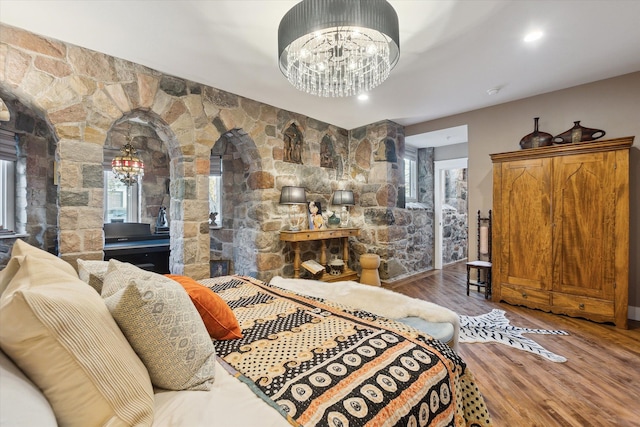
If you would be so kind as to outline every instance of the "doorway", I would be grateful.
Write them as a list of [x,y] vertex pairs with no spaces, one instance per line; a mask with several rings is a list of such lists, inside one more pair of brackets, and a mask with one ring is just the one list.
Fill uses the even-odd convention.
[[446,265],[467,258],[468,250],[468,218],[467,173],[468,158],[463,158],[446,160],[434,161],[434,205],[435,225],[434,241],[435,245],[434,252],[434,269],[442,269]]

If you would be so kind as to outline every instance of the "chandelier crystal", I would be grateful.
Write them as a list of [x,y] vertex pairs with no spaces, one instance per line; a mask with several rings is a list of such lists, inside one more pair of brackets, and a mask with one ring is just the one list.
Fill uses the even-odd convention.
[[371,90],[386,80],[399,58],[399,30],[397,14],[390,4],[383,0],[304,0],[289,10],[280,23],[278,35],[280,69],[292,85],[303,92],[324,97],[345,97],[362,94]]
[[137,156],[137,152],[133,147],[129,140],[121,149],[122,155],[116,156],[112,161],[112,171],[121,182],[128,186],[138,182],[138,178],[144,175],[144,162]]

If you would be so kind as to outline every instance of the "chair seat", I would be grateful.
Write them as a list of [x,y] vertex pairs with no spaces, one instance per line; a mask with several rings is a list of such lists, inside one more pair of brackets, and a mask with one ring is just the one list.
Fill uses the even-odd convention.
[[477,260],[478,261],[474,261],[468,262],[466,264],[467,266],[483,268],[490,268],[492,267],[492,263],[487,261],[483,261]]
[[[467,276],[467,281],[466,285],[467,289],[467,295],[469,295],[470,286],[476,286],[478,291],[483,287],[485,290],[485,299],[488,299],[491,294],[491,277],[492,263],[489,261],[475,260],[477,261],[466,262]],[[477,273],[477,280],[471,280],[471,270],[475,269]],[[481,271],[486,273],[484,279],[481,279]]]

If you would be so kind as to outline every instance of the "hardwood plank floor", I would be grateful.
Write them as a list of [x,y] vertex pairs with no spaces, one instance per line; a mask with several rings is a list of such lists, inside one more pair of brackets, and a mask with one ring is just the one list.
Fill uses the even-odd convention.
[[472,288],[470,295],[466,295],[466,271],[464,261],[382,286],[416,298],[425,299],[466,315],[481,315],[495,308],[504,309],[511,324],[522,327],[565,330],[570,336],[526,335],[551,351],[567,358],[566,363],[555,363],[536,355],[497,343],[459,343],[459,352],[470,368],[484,397],[495,427],[543,427],[566,426],[577,427],[640,426],[640,322],[630,321],[629,330],[619,329],[612,325],[599,323],[486,300],[483,293]]

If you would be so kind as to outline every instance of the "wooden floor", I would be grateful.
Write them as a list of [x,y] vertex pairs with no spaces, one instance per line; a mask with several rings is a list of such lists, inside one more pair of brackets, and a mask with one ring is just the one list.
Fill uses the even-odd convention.
[[630,321],[629,330],[616,329],[613,325],[603,324],[485,300],[483,292],[478,293],[473,287],[470,296],[466,295],[466,271],[464,261],[450,266],[389,284],[383,286],[413,297],[431,301],[465,315],[481,315],[495,308],[504,309],[511,324],[522,327],[565,330],[570,336],[528,335],[546,349],[569,359],[564,363],[555,363],[539,356],[498,343],[459,343],[459,352],[474,375],[490,412],[494,425],[500,427],[530,427],[577,426],[581,427],[640,426],[640,322]]

